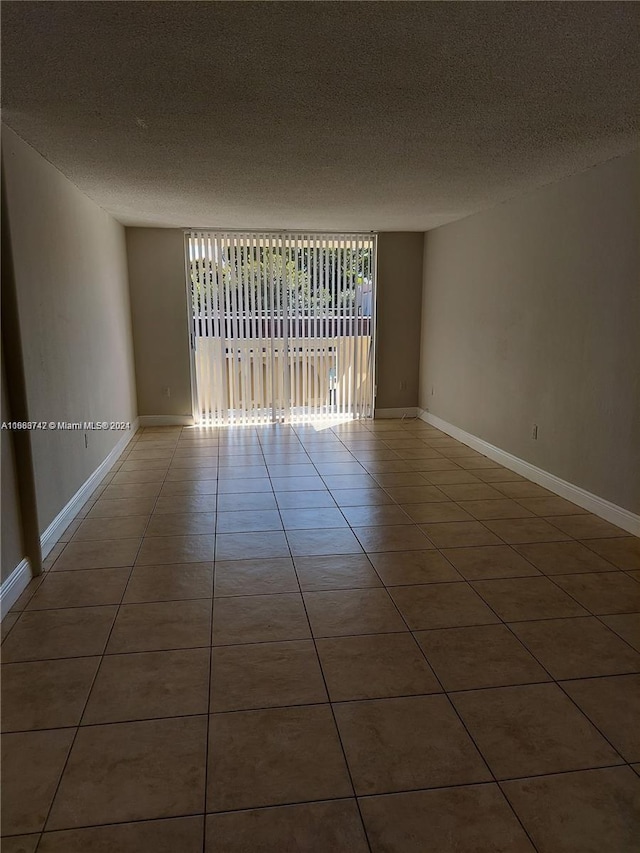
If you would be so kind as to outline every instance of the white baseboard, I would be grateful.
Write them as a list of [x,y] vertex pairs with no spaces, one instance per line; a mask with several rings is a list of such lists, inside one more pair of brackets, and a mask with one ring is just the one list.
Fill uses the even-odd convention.
[[446,433],[498,463],[602,518],[636,536],[640,536],[640,516],[625,509],[535,466],[449,423],[430,413],[420,409],[419,417],[427,423]]
[[374,414],[374,419],[389,419],[402,418],[403,416],[410,417],[417,417],[420,410],[416,407],[401,407],[399,408],[381,408],[383,409],[376,408]]
[[13,606],[32,578],[32,573],[29,561],[25,557],[18,565],[2,584],[0,590],[0,617],[2,620]]
[[139,421],[137,418],[132,424],[130,430],[124,434],[116,445],[101,464],[90,476],[54,519],[41,536],[41,547],[43,559],[47,556],[62,534],[106,474],[131,440],[139,427]]
[[186,426],[191,426],[195,423],[193,417],[189,415],[144,415],[139,417],[139,423],[140,427],[159,426],[171,426],[175,425]]

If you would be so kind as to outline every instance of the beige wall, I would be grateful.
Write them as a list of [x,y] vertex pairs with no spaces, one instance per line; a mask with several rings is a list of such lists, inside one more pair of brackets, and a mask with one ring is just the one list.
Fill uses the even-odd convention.
[[424,234],[417,232],[384,232],[378,238],[377,359],[377,409],[415,407],[418,403],[423,252]]
[[[37,421],[133,421],[137,415],[124,228],[80,191],[57,170],[10,130],[3,126],[3,151],[8,205],[30,419]],[[123,436],[122,431],[88,432],[86,449],[84,431],[44,431],[33,432],[33,449],[39,519],[42,533]]]
[[[633,512],[640,512],[640,265],[639,152],[634,153],[469,218],[427,233],[425,249],[420,396],[420,405],[441,418],[553,474]],[[538,441],[531,439],[532,424],[538,424]]]
[[139,415],[192,415],[189,342],[183,231],[178,229],[127,228],[126,232]]
[[[8,430],[2,430],[0,434],[1,452],[1,502],[0,506],[1,524],[1,554],[0,581],[4,581],[16,567],[24,557],[21,534],[19,502],[11,436]],[[0,420],[4,422],[10,418],[7,402],[4,363],[3,359]]]
[[[183,231],[176,229],[126,228],[139,415],[191,415],[190,361],[185,280]],[[380,233],[378,241],[378,363],[377,368],[378,408],[417,406],[420,338],[420,311],[422,284],[423,234],[415,232]]]

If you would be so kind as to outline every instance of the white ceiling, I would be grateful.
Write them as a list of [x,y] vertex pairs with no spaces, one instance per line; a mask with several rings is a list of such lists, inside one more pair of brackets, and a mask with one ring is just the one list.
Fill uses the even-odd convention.
[[18,2],[2,2],[4,121],[106,210],[127,225],[321,229],[424,230],[464,216],[638,147],[640,122],[640,5],[633,2],[537,2]]

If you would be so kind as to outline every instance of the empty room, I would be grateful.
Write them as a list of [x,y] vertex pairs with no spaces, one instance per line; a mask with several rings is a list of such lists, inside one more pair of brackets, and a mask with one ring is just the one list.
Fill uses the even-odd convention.
[[632,2],[155,2],[3,0],[2,21],[2,338],[1,793],[0,850],[10,853],[637,853],[640,823],[640,5]]

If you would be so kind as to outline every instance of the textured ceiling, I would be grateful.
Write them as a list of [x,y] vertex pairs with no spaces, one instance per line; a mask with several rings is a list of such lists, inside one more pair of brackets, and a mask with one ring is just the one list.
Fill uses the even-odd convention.
[[22,2],[2,2],[3,120],[93,199],[125,224],[253,228],[424,230],[461,217],[638,147],[640,120],[640,5],[633,2],[502,3],[462,2]]

